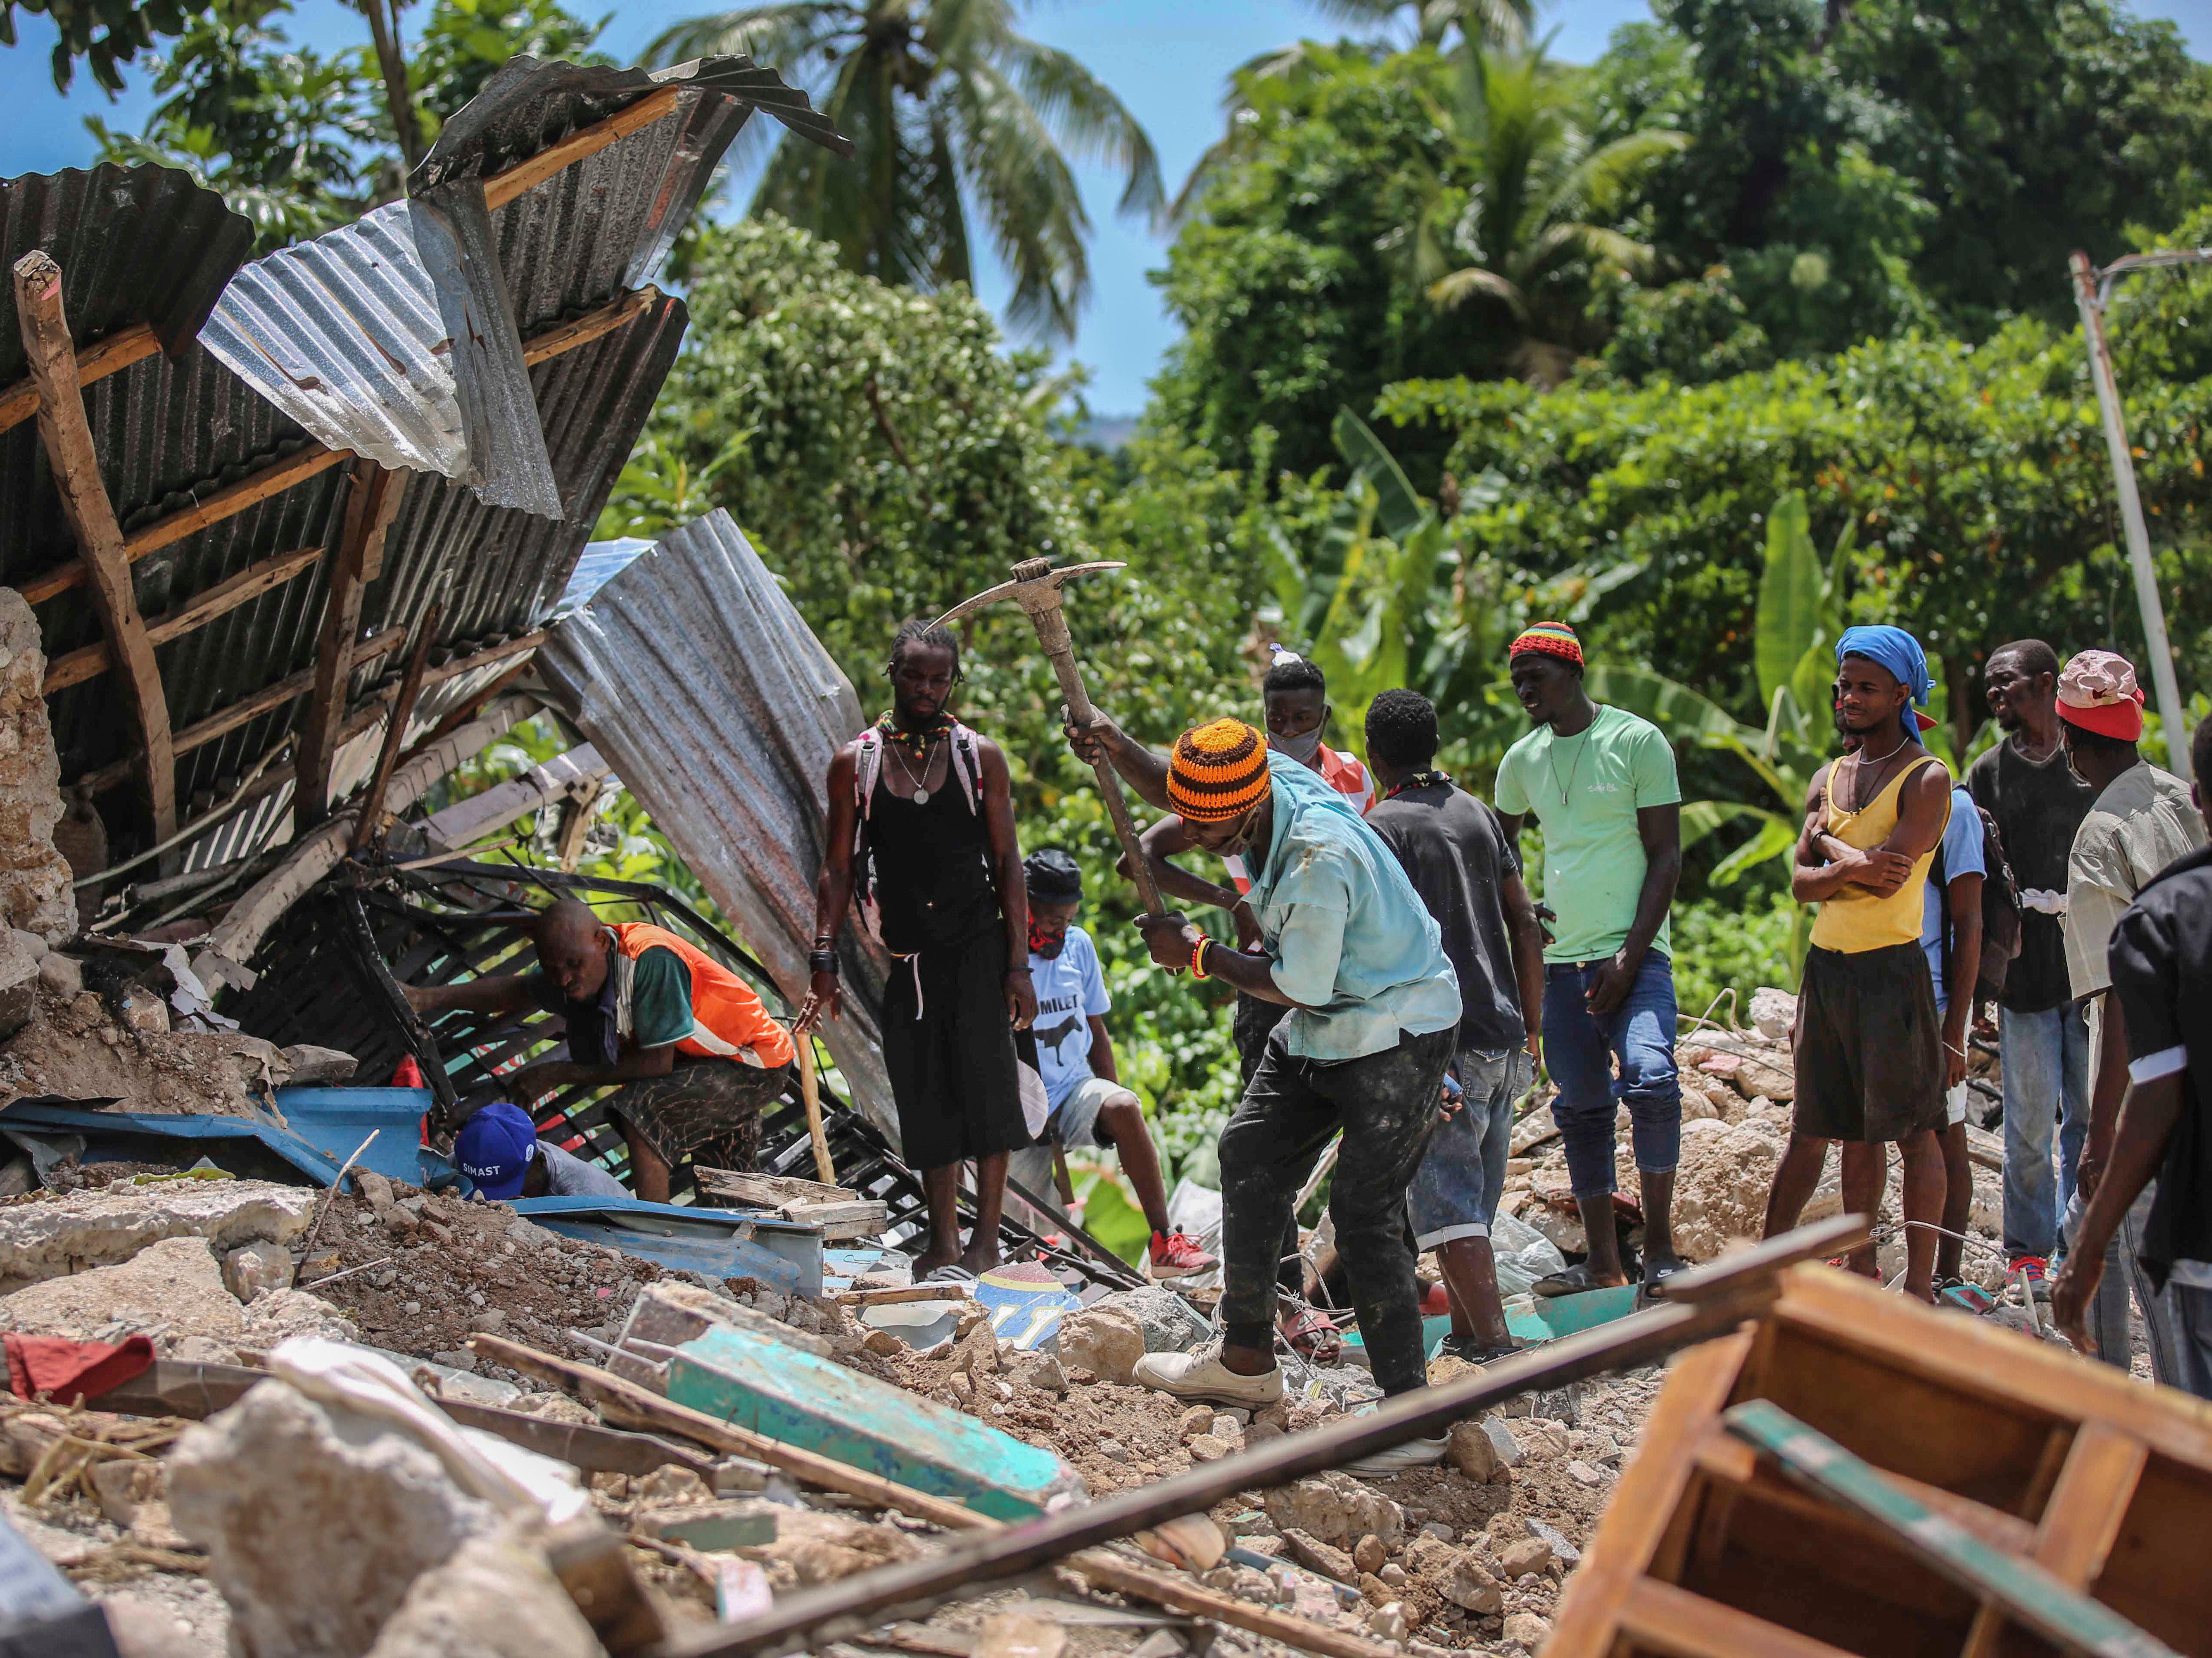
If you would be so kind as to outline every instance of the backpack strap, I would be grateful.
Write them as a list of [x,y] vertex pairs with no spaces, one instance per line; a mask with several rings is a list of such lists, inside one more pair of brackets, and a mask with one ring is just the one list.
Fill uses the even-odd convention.
[[981,791],[980,757],[975,746],[976,735],[971,729],[955,720],[951,732],[952,752],[951,769],[958,780],[967,805],[972,815],[979,813]]
[[871,814],[872,797],[881,771],[883,754],[882,738],[879,731],[872,724],[855,741],[855,785],[858,832],[863,833]]

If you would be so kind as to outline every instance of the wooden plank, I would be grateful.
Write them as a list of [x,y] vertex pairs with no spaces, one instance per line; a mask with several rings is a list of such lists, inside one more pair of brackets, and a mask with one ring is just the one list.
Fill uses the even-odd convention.
[[1639,1439],[1638,1449],[1607,1505],[1605,1524],[1593,1540],[1557,1605],[1553,1631],[1545,1648],[1547,1658],[1607,1658],[1613,1650],[1616,1632],[1632,1592],[1642,1582],[1694,1474],[1696,1447],[1738,1382],[1754,1340],[1750,1331],[1741,1331],[1692,1349],[1678,1359]]
[[[1700,1471],[1714,1479],[1726,1482],[1765,1503],[1813,1521],[1832,1521],[1858,1530],[1874,1530],[1873,1523],[1788,1484],[1763,1465],[1753,1447],[1716,1425],[1698,1445],[1696,1459]],[[1953,1492],[1885,1470],[1876,1471],[1894,1487],[1935,1512],[1944,1515],[1991,1547],[2025,1553],[2034,1543],[2038,1530],[2032,1523]]]
[[1394,1658],[1402,1649],[1334,1629],[1310,1619],[1265,1606],[1206,1588],[1182,1575],[1141,1566],[1102,1549],[1090,1549],[1072,1556],[1067,1564],[1095,1586],[1192,1615],[1203,1617],[1276,1640],[1295,1649],[1322,1655],[1326,1658]]
[[13,273],[19,330],[39,401],[39,428],[64,514],[76,541],[108,641],[128,680],[155,840],[167,839],[176,829],[175,767],[168,712],[160,673],[137,604],[122,533],[100,473],[63,304],[61,269],[48,253],[35,250],[16,262]]
[[[204,592],[181,608],[146,623],[148,637],[157,648],[196,629],[305,571],[320,558],[325,550],[319,546],[296,550],[264,560]],[[51,660],[42,692],[46,696],[107,671],[112,665],[112,653],[104,641]]]
[[[82,348],[75,353],[79,384],[89,384],[129,367],[161,349],[151,325],[139,322],[123,328],[100,342]],[[0,394],[0,432],[3,432],[37,415],[39,400],[36,381],[28,378]]]
[[1728,1428],[1778,1461],[1790,1478],[1886,1527],[1936,1571],[1968,1591],[2001,1602],[2012,1618],[2062,1649],[2090,1658],[2177,1658],[2170,1648],[2035,1564],[2005,1550],[1992,1548],[1954,1522],[1930,1509],[1865,1462],[1767,1400],[1753,1400],[1729,1410],[1722,1418]]
[[[1631,1586],[1621,1607],[1620,1625],[1642,1650],[1671,1658],[1852,1658],[1841,1649],[1665,1583],[1641,1578]],[[1557,1650],[1555,1639],[1544,1649],[1547,1658]]]
[[2125,1373],[1977,1319],[1961,1318],[1910,1302],[1851,1273],[1814,1271],[1789,1274],[1772,1315],[1828,1340],[1846,1342],[1874,1361],[2022,1414],[2032,1412],[2075,1422],[2096,1418],[2200,1471],[2212,1474],[2212,1406],[2167,1389],[2145,1388]]
[[[311,441],[289,457],[214,492],[194,505],[132,531],[125,539],[126,556],[134,562],[354,458],[349,451],[333,451]],[[570,351],[620,327],[661,301],[659,290],[647,286],[580,318],[544,330],[523,343],[525,361],[531,367]],[[83,584],[85,573],[81,561],[70,561],[22,584],[19,589],[30,604],[40,603]]]
[[356,817],[351,847],[356,853],[372,839],[380,838],[382,803],[404,732],[422,689],[428,654],[442,618],[442,602],[434,601],[417,624],[416,641],[385,729],[384,739]]
[[483,181],[487,208],[497,209],[569,167],[676,112],[684,89],[672,86],[659,88],[605,119],[581,129],[567,138]]
[[316,825],[327,815],[331,775],[346,712],[346,701],[368,571],[380,563],[382,544],[398,508],[407,476],[365,459],[356,464],[350,482],[340,548],[331,571],[310,708],[301,731],[295,766],[295,816],[303,828]]
[[2044,1512],[2033,1549],[2033,1558],[2054,1576],[2084,1590],[2100,1575],[2124,1524],[2148,1459],[2148,1447],[2139,1439],[2099,1420],[2081,1426]]

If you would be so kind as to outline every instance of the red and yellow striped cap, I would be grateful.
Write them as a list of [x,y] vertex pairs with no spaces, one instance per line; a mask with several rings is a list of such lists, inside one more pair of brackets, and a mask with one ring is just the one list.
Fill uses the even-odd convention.
[[1509,660],[1524,653],[1534,652],[1558,656],[1578,665],[1584,662],[1583,651],[1573,629],[1564,622],[1547,621],[1534,624],[1516,637],[1509,648]]
[[1182,817],[1196,823],[1223,823],[1240,817],[1266,796],[1271,785],[1266,740],[1258,731],[1239,720],[1224,718],[1185,732],[1177,741],[1170,763],[1167,787],[1170,803]]

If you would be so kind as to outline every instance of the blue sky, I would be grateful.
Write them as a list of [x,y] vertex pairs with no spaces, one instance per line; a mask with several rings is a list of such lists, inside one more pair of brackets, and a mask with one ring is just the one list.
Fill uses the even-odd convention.
[[[1219,130],[1218,102],[1228,70],[1263,50],[1303,34],[1334,34],[1337,30],[1304,0],[1036,0],[1026,26],[1036,38],[1074,52],[1122,97],[1150,132],[1172,189]],[[1162,264],[1164,245],[1144,224],[1115,217],[1116,185],[1104,174],[1084,179],[1095,235],[1091,253],[1094,292],[1072,355],[1094,370],[1089,401],[1099,414],[1133,413],[1143,405],[1146,384],[1176,333],[1145,273]],[[17,13],[20,46],[0,52],[0,176],[87,164],[94,149],[81,119],[96,112],[118,130],[137,131],[152,101],[137,84],[112,105],[82,71],[69,98],[53,92],[47,67],[53,32],[45,18]],[[1649,15],[1647,0],[1547,0],[1541,26],[1557,29],[1556,56],[1584,63],[1600,53],[1614,26]],[[601,46],[617,58],[635,53],[669,21],[708,9],[713,0],[632,0],[610,23]],[[327,49],[366,38],[366,23],[336,0],[295,0],[293,39]],[[2174,19],[2198,58],[2212,58],[2212,0],[2136,0],[2139,15]],[[981,296],[996,308],[1007,290],[994,271],[980,276]],[[574,9],[589,15],[598,6],[568,0]],[[403,15],[403,28],[422,15],[416,7]],[[738,179],[734,197],[745,199],[747,181]]]

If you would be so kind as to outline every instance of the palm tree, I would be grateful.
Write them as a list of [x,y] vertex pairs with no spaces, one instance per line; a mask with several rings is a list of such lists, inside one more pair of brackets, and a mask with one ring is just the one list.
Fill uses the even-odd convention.
[[[1318,10],[1345,23],[1389,28],[1410,13],[1417,44],[1441,47],[1456,27],[1463,41],[1478,46],[1516,48],[1525,46],[1533,21],[1535,0],[1310,0]],[[1257,89],[1271,82],[1294,82],[1310,69],[1313,41],[1301,39],[1257,55],[1233,70],[1223,101],[1224,135],[1200,156],[1168,210],[1172,222],[1183,219],[1221,168],[1237,155]]]
[[[1639,276],[1649,273],[1652,248],[1601,222],[1618,210],[1629,186],[1655,162],[1686,147],[1687,134],[1651,128],[1596,146],[1574,120],[1574,90],[1538,46],[1522,52],[1486,52],[1470,45],[1458,52],[1453,99],[1436,112],[1460,159],[1453,172],[1468,180],[1463,203],[1451,212],[1455,194],[1441,178],[1431,181],[1429,202],[1402,244],[1433,302],[1451,308],[1480,297],[1507,311],[1522,337],[1515,367],[1528,377],[1550,385],[1562,377],[1574,354],[1556,338],[1582,311],[1571,297],[1547,306],[1547,293],[1572,264],[1610,264]],[[1451,269],[1454,254],[1466,261]]]
[[751,203],[754,214],[772,210],[837,245],[849,269],[924,290],[974,280],[970,206],[1015,282],[1008,320],[1021,331],[1069,339],[1091,285],[1085,246],[1090,227],[1066,153],[1109,162],[1126,178],[1120,210],[1157,215],[1164,198],[1157,159],[1145,131],[1118,99],[1072,57],[1018,33],[1014,0],[784,0],[693,19],[665,31],[647,49],[663,64],[716,53],[745,54],[772,64],[813,94],[815,102],[856,145],[850,161],[775,137],[778,145]]

